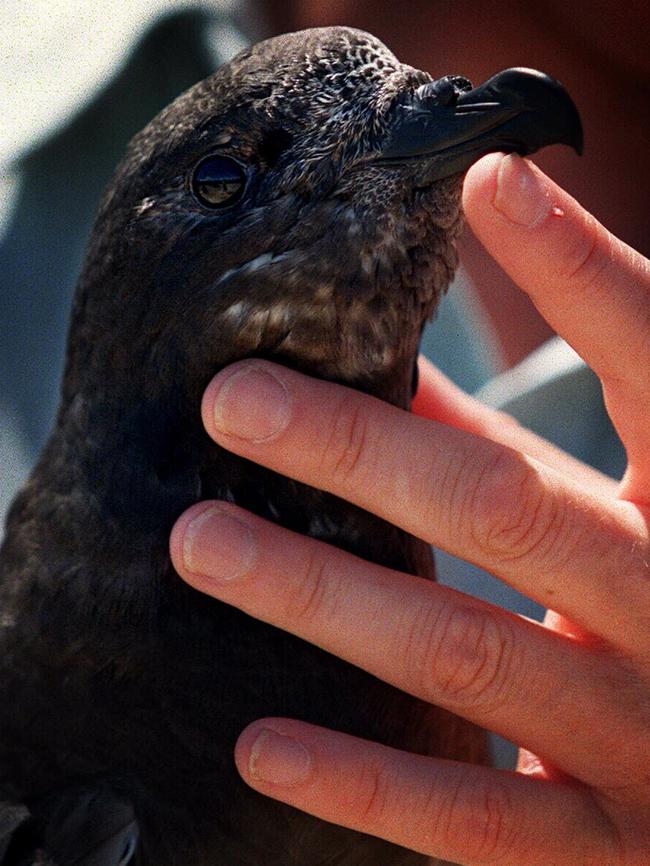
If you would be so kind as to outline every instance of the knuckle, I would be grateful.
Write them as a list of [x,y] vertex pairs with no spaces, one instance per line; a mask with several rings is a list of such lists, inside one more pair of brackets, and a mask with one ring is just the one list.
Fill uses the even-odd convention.
[[444,807],[441,822],[444,841],[457,846],[459,837],[463,839],[463,853],[473,862],[491,863],[512,862],[512,855],[518,848],[519,835],[511,791],[507,784],[493,777],[486,779],[478,779],[472,773],[462,773]]
[[367,414],[363,402],[355,395],[343,399],[334,416],[333,424],[324,450],[321,469],[340,481],[346,483],[357,477],[372,452],[369,443],[369,426]]
[[601,281],[602,276],[611,267],[613,259],[613,237],[591,215],[585,214],[585,221],[573,243],[565,250],[563,264],[560,275],[561,279],[571,285],[574,290],[584,291]]
[[469,483],[468,479],[471,475],[473,462],[470,454],[466,452],[447,454],[445,448],[439,451],[423,454],[421,463],[416,469],[410,481],[409,490],[410,500],[416,503],[424,527],[439,527],[440,534],[452,537],[459,532],[459,515],[463,516],[466,498],[465,492]]
[[561,499],[546,488],[539,474],[524,456],[509,450],[500,450],[487,462],[470,487],[465,513],[471,540],[481,553],[492,563],[518,560],[543,559],[557,544],[566,516]]
[[644,297],[644,305],[639,309],[637,321],[639,326],[637,331],[639,346],[635,356],[644,362],[635,366],[640,369],[636,370],[638,379],[643,387],[647,387],[650,380],[650,362],[650,325],[650,305]]
[[390,778],[385,768],[372,762],[365,765],[359,773],[354,797],[355,809],[358,814],[361,826],[371,828],[384,826],[388,811],[394,808],[394,798],[388,795],[392,786]]
[[291,591],[285,607],[285,615],[290,622],[308,624],[334,615],[338,593],[338,582],[335,577],[334,558],[331,549],[318,543],[310,544],[304,567]]
[[425,616],[412,632],[407,645],[411,651],[406,663],[414,673],[416,686],[423,695],[434,702],[442,703],[449,709],[479,709],[484,713],[493,712],[507,700],[512,681],[514,634],[507,620],[495,616],[487,610],[446,605],[437,614],[435,623],[431,615]]
[[636,393],[638,401],[642,404],[647,401],[647,390],[650,384],[650,295],[646,289],[638,297],[629,299],[633,306],[631,318],[634,324],[625,338],[629,346],[629,357],[634,359],[634,363],[626,365],[624,375],[614,368],[611,372],[607,369],[601,377],[605,388],[612,380],[615,387],[620,383],[621,379],[637,388]]

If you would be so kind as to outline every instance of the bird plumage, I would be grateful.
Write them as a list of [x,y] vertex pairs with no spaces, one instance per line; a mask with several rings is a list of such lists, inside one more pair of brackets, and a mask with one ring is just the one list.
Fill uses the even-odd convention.
[[[429,75],[401,64],[378,40],[352,28],[327,28],[283,36],[255,46],[177,99],[134,139],[101,204],[74,302],[59,415],[48,446],[10,513],[0,563],[3,618],[0,636],[0,797],[5,800],[3,866],[114,866],[118,864],[265,866],[416,866],[424,857],[314,818],[252,792],[237,776],[232,755],[234,742],[246,723],[265,715],[291,716],[420,753],[471,761],[484,761],[484,734],[454,716],[416,700],[315,647],[190,589],[174,572],[168,556],[168,533],[181,511],[201,498],[225,498],[291,529],[318,537],[376,563],[433,578],[430,550],[422,542],[341,500],[270,472],[217,447],[201,429],[199,408],[202,390],[220,367],[246,356],[270,358],[317,376],[350,385],[406,409],[410,406],[419,338],[456,266],[455,240],[460,228],[460,174],[431,180],[428,158],[387,165],[377,161],[398,102],[432,80]],[[231,207],[207,207],[193,187],[197,164],[216,153],[244,175],[242,195]],[[93,846],[98,822],[115,832]]]

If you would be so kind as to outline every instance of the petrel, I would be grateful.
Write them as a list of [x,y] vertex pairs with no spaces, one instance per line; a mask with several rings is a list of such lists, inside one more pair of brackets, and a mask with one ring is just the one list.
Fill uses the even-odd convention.
[[433,579],[432,559],[427,545],[340,499],[275,474],[219,448],[201,428],[199,407],[204,387],[221,367],[243,357],[268,358],[321,378],[347,384],[408,410],[413,393],[419,337],[455,271],[462,174],[481,155],[498,149],[527,154],[552,142],[581,148],[580,118],[559,82],[531,69],[507,69],[476,89],[457,74],[438,79],[403,64],[378,40],[358,30],[335,26],[279,36],[247,50],[173,102],[134,138],[101,203],[74,301],[59,413],[51,437],[30,479],[11,509],[0,560],[0,863],[4,866],[382,866],[423,865],[425,857],[371,837],[321,821],[253,792],[240,779],[233,763],[233,746],[244,725],[261,716],[290,716],[419,753],[476,762],[485,760],[484,734],[466,722],[409,696],[317,648],[191,589],[173,570],[168,553],[169,530],[182,511],[200,499],[226,499],[280,524],[386,566]]

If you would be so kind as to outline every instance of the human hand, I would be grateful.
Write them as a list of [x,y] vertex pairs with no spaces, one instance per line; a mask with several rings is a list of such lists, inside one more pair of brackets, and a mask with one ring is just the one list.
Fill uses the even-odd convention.
[[553,610],[542,626],[442,586],[383,568],[266,522],[228,503],[198,504],[178,519],[170,547],[175,568],[192,586],[323,647],[400,688],[502,734],[523,746],[517,773],[411,755],[291,719],[261,719],[248,726],[237,741],[235,758],[241,775],[254,789],[324,818],[464,866],[643,866],[650,854],[650,263],[609,235],[563,191],[517,157],[494,154],[470,169],[464,192],[465,211],[477,235],[558,332],[570,342],[600,376],[611,416],[628,451],[629,467],[619,486],[461,393],[427,365],[414,409],[429,418],[417,417],[362,394],[261,361],[243,361],[219,373],[206,391],[202,412],[207,431],[220,445],[277,471],[336,494],[465,559],[477,563]]

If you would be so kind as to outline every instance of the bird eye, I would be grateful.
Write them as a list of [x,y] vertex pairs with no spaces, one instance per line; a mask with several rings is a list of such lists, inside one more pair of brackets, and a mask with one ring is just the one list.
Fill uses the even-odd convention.
[[223,156],[211,156],[201,161],[194,171],[192,178],[192,190],[199,201],[204,205],[211,208],[223,208],[231,205],[240,199],[243,194],[246,183],[246,173],[240,164],[234,159]]

